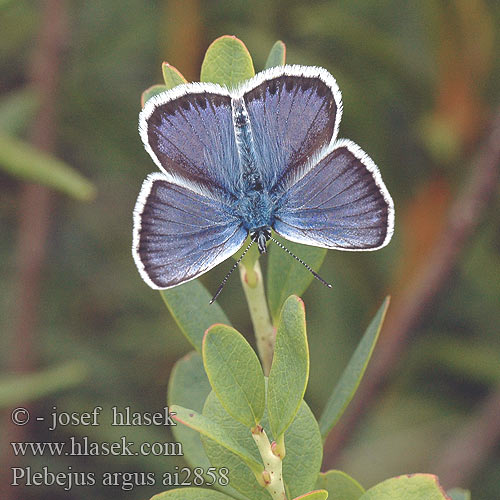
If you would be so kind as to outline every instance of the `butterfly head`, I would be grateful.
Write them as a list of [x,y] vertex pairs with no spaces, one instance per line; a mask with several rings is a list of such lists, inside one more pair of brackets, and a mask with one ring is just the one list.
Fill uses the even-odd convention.
[[266,247],[267,241],[271,240],[271,229],[269,226],[265,226],[254,229],[250,231],[250,237],[252,241],[256,241],[257,243],[260,254],[266,253]]

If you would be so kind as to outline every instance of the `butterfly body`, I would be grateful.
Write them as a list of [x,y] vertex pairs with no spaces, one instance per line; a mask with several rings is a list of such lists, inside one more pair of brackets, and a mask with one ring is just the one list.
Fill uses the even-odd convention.
[[249,234],[263,254],[272,230],[289,240],[305,244],[344,250],[373,250],[385,246],[392,236],[394,213],[392,200],[373,161],[354,143],[337,137],[342,108],[340,92],[334,78],[323,68],[299,66],[284,66],[263,71],[235,90],[207,83],[185,84],[151,98],[141,112],[139,130],[146,149],[162,172],[148,176],[144,183],[134,211],[134,232],[133,255],[141,276],[152,288],[168,288],[196,278],[236,252]]

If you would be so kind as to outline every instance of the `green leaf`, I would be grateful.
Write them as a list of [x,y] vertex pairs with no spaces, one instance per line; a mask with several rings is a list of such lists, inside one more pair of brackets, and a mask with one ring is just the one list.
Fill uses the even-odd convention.
[[0,378],[0,409],[5,408],[43,398],[50,394],[73,387],[83,382],[87,376],[87,367],[79,361],[73,361],[36,373],[9,375],[5,375]]
[[471,495],[470,491],[460,488],[452,488],[446,492],[449,497],[453,500],[471,500]]
[[165,84],[168,90],[169,89],[173,88],[181,84],[187,83],[187,81],[178,69],[166,62],[162,63],[162,72]]
[[0,105],[0,130],[10,135],[14,135],[19,133],[26,129],[27,124],[30,123],[39,107],[39,97],[35,90],[28,87],[13,91],[1,98]]
[[327,471],[329,472],[319,474],[315,487],[327,490],[329,494],[328,499],[331,500],[358,500],[365,491],[361,485],[355,480],[342,471],[334,470]]
[[[314,485],[320,469],[322,457],[322,446],[318,427],[313,415],[306,403],[303,401],[294,421],[285,433],[286,455],[283,461],[283,473],[285,484],[289,492],[288,498],[295,498],[314,489]],[[216,443],[202,437],[203,445],[212,465],[216,467],[227,467],[230,471],[230,485],[244,495],[253,500],[270,500],[269,494],[260,485],[238,457]],[[207,418],[225,429],[226,433],[246,449],[250,450],[256,460],[261,460],[256,445],[247,428],[232,418],[224,409],[213,391],[207,398],[203,412]],[[270,438],[272,438],[266,413],[261,423]]]
[[327,491],[325,490],[315,490],[295,498],[294,500],[326,500],[329,496]]
[[430,474],[410,474],[400,476],[386,480],[371,488],[360,497],[360,500],[385,500],[389,499],[394,500],[447,500],[447,497],[440,485],[437,477]]
[[284,43],[280,40],[276,41],[271,50],[266,61],[265,68],[266,69],[273,67],[278,66],[284,65],[286,60],[286,47]]
[[334,390],[329,398],[319,422],[322,437],[324,440],[330,431],[340,418],[348,404],[351,400],[364,374],[377,340],[391,299],[387,297],[379,309],[363,336]]
[[210,439],[237,456],[253,471],[259,475],[263,470],[263,465],[253,457],[251,453],[236,440],[231,437],[224,427],[220,425],[203,415],[193,410],[182,407],[178,405],[173,405],[170,409],[175,420],[193,429]]
[[254,76],[255,73],[251,56],[247,48],[243,42],[234,36],[225,35],[215,40],[208,48],[203,61],[201,69],[201,82],[210,82],[231,87],[235,87],[242,82]]
[[186,488],[182,488],[165,491],[154,496],[149,500],[231,500],[231,497],[223,493],[208,489],[188,487]]
[[275,350],[268,382],[268,395],[267,406],[270,425],[273,435],[277,438],[286,430],[293,420],[299,408],[306,389],[309,373],[309,353],[306,333],[305,310],[303,301],[298,296],[290,296],[284,303],[276,336]]
[[[170,408],[174,403],[183,406],[189,406],[198,412],[202,411],[206,398],[211,391],[210,385],[204,370],[202,358],[200,354],[193,351],[176,362],[172,370],[169,382],[167,396],[167,403]],[[182,443],[184,457],[187,463],[193,467],[200,467],[206,470],[210,465],[202,445],[200,438],[199,433],[188,427],[179,425],[171,428],[176,441]]]
[[[169,408],[175,404],[186,407],[190,407],[201,414],[206,399],[211,390],[210,384],[204,370],[202,357],[198,352],[193,351],[178,361],[174,366],[170,377],[167,398]],[[198,432],[184,425],[176,425],[171,428],[175,439],[182,444],[184,459],[193,469],[199,467],[204,470],[207,481],[211,481],[210,476],[206,476],[206,472],[211,465],[207,457]],[[241,498],[241,495],[228,485],[223,487],[218,483],[212,485],[218,489],[223,489],[234,498]]]
[[92,183],[87,180],[71,167],[62,161],[40,150],[36,149],[28,143],[6,135],[0,134],[0,169],[19,178],[32,182],[39,183],[63,192],[77,199],[87,201],[95,197],[96,190]]
[[233,328],[228,326],[219,324],[208,329],[204,337],[202,354],[206,373],[213,389],[227,412],[239,422],[250,428],[258,424],[263,416],[265,405],[265,381],[261,365],[255,352],[242,335]]
[[[270,312],[273,320],[273,324],[277,324],[280,312],[284,301],[291,295],[301,296],[315,277],[302,265],[275,244],[270,244],[269,253],[267,277],[267,293]],[[289,250],[300,258],[314,270],[318,271],[323,261],[326,254],[326,249],[303,245],[287,241],[283,241],[277,237]]]
[[218,323],[230,324],[229,320],[221,308],[217,303],[209,304],[211,297],[209,293],[199,280],[193,280],[180,286],[161,291],[161,295],[166,305],[181,331],[197,351],[201,353],[203,337],[206,330],[212,325]]
[[144,106],[148,100],[154,96],[163,92],[169,90],[169,86],[157,84],[150,87],[144,91],[141,95],[141,106],[144,107]]

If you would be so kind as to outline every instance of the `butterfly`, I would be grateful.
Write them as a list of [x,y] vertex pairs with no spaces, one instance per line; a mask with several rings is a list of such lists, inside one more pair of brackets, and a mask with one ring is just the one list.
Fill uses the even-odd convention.
[[150,174],[143,184],[134,209],[133,246],[132,253],[140,275],[149,286],[156,289],[170,288],[196,278],[219,264],[239,250],[248,236],[257,243],[260,253],[266,253],[266,243],[273,238],[271,230],[291,241],[330,249],[349,250],[374,250],[384,247],[391,240],[394,224],[394,206],[376,165],[360,147],[348,139],[337,139],[342,110],[341,93],[333,76],[321,67],[286,65],[262,71],[233,90],[211,83],[188,83],[159,94],[147,101],[139,116],[139,132],[145,148],[161,172]]

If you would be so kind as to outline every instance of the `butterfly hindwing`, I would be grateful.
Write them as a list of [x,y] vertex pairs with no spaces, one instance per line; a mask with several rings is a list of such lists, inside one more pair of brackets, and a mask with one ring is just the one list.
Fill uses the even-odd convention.
[[144,280],[152,287],[158,289],[169,288],[195,278],[209,270],[235,253],[242,245],[247,235],[240,223],[230,212],[221,200],[216,200],[170,182],[164,174],[158,173],[149,176],[144,183],[134,211],[134,231],[133,254],[137,266]]
[[250,121],[257,158],[264,184],[271,190],[277,191],[284,190],[290,178],[294,178],[299,170],[305,167],[312,156],[317,155],[336,138],[342,110],[341,95],[334,78],[324,69],[315,67],[295,66],[283,66],[270,69],[258,74],[239,91],[243,97]]
[[380,176],[378,169],[371,159],[355,144],[347,140],[340,140],[324,158],[290,188],[284,196],[281,206],[277,211],[274,227],[277,233],[294,242],[316,246],[346,250],[373,250],[385,246],[392,236],[394,221],[393,202]]

